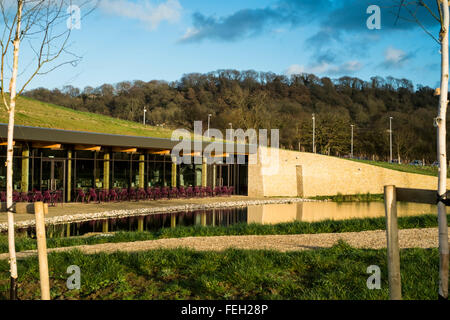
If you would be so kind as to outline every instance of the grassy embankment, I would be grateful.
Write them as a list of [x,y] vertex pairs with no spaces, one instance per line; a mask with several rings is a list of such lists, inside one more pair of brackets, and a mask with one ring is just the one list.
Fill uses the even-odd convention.
[[[145,126],[137,122],[127,121],[93,113],[77,111],[72,109],[42,102],[32,99],[24,97],[19,97],[17,101],[15,120],[15,124],[21,125],[60,129],[82,131],[102,133],[139,136],[144,136],[164,138],[171,138],[172,130],[166,128],[150,126]],[[8,123],[8,114],[5,112],[0,112],[0,123]]]
[[[229,226],[209,226],[205,227],[199,226],[193,226],[185,227],[181,226],[174,228],[164,228],[156,231],[134,232],[120,232],[114,233],[107,237],[103,236],[78,237],[62,238],[47,238],[47,246],[50,248],[90,244],[128,242],[160,239],[167,238],[175,238],[201,236],[214,236],[255,235],[277,235],[300,234],[330,233],[343,232],[356,232],[360,231],[385,229],[385,218],[368,218],[366,219],[334,220],[329,220],[311,223],[298,221],[289,223],[284,223],[272,225],[248,224],[242,223]],[[434,214],[409,217],[399,217],[398,224],[400,229],[415,228],[437,227],[437,219]],[[16,237],[16,250],[21,251],[35,249],[37,248],[36,240],[23,236]],[[8,252],[8,245],[6,235],[0,235],[0,253]],[[448,218],[450,221],[450,214]]]
[[340,193],[336,194],[338,195],[324,196],[320,196],[310,197],[310,199],[319,200],[328,200],[341,203],[342,202],[369,202],[378,201],[376,202],[384,201],[384,194],[373,194],[369,193],[363,194],[348,195],[344,195]]
[[[51,282],[51,299],[369,299],[388,299],[387,267],[385,250],[369,250],[355,249],[342,242],[329,249],[283,253],[272,251],[227,250],[222,252],[197,252],[185,249],[148,251],[146,252],[85,255],[78,251],[74,251],[49,255],[49,266]],[[403,299],[437,299],[439,254],[437,249],[407,249],[401,251],[401,267]],[[18,294],[20,299],[40,299],[38,258],[29,258],[18,262],[19,284]],[[81,290],[68,290],[66,286],[67,275],[66,270],[69,265],[78,265],[81,270]],[[369,290],[365,284],[369,276],[366,272],[369,265],[378,265],[381,269],[381,289]],[[9,281],[8,262],[4,259],[0,264],[0,299],[6,299],[8,295]]]
[[[437,176],[438,172],[438,168],[430,166],[417,166],[405,164],[399,164],[391,163],[380,161],[362,160],[354,159],[348,159],[346,160],[354,161],[381,167],[388,169],[404,172],[411,173],[427,175],[432,176]],[[447,177],[450,177],[450,172],[449,170]]]

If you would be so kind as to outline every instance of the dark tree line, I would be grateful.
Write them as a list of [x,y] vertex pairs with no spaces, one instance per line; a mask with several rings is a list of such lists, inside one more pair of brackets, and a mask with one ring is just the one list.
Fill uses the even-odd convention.
[[318,153],[342,156],[350,154],[351,124],[354,124],[354,156],[372,159],[386,160],[389,156],[389,116],[393,117],[393,147],[394,159],[399,155],[402,161],[424,159],[428,162],[435,160],[436,148],[436,130],[433,126],[433,120],[437,113],[438,97],[434,96],[434,89],[418,85],[416,89],[410,80],[404,79],[374,77],[367,81],[351,77],[342,77],[338,79],[319,78],[312,74],[301,74],[288,77],[268,72],[220,70],[204,74],[187,74],[176,82],[152,81],[121,82],[114,85],[106,84],[96,88],[87,87],[82,90],[69,86],[52,90],[40,88],[26,92],[26,96],[78,110],[93,112],[123,119],[142,122],[144,106],[148,111],[146,116],[148,124],[175,128],[184,127],[192,129],[194,120],[202,120],[206,130],[208,114],[212,114],[211,127],[219,129],[229,128],[229,123],[233,123],[233,128],[280,129],[280,144],[283,148],[312,151],[312,113],[316,114],[316,149]]

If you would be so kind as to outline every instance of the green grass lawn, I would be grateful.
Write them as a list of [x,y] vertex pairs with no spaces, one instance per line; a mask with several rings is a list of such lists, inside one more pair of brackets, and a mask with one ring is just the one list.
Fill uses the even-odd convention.
[[[232,225],[227,227],[223,226],[193,226],[185,227],[181,226],[174,228],[164,228],[156,231],[136,232],[117,232],[108,237],[102,236],[57,238],[47,238],[47,247],[51,248],[90,244],[126,242],[150,240],[166,238],[175,238],[199,236],[248,235],[277,235],[300,234],[351,232],[385,229],[385,217],[381,218],[352,219],[346,220],[329,220],[311,223],[298,221],[289,223],[284,223],[272,225],[250,224],[243,223]],[[408,217],[400,217],[398,220],[398,225],[400,229],[415,228],[437,227],[437,219],[435,214]],[[36,240],[25,236],[16,236],[16,250],[21,251],[33,249],[37,248]],[[0,235],[0,253],[8,252],[8,248],[7,235]],[[450,220],[450,214],[447,219]]]
[[[355,249],[342,242],[331,248],[316,250],[283,253],[272,251],[227,250],[222,252],[197,252],[185,249],[167,250],[157,250],[144,252],[85,255],[78,251],[49,254],[49,264],[52,299],[252,299],[388,299],[388,290],[386,256],[386,250]],[[401,251],[401,268],[403,299],[437,299],[439,254],[437,249],[407,249]],[[19,282],[18,295],[20,299],[40,299],[38,259],[36,257],[18,261]],[[81,270],[81,288],[77,290],[68,290],[66,286],[67,275],[66,270],[69,265],[78,265]],[[367,278],[371,275],[365,272],[370,265],[378,265],[381,270],[381,289],[369,290],[366,285]],[[7,299],[9,287],[8,261],[0,261],[0,299]]]
[[[172,130],[165,128],[149,126],[145,126],[137,122],[127,121],[93,113],[77,111],[72,109],[42,102],[26,97],[19,97],[17,101],[15,120],[15,124],[21,125],[60,129],[124,135],[143,136],[166,138],[171,138]],[[4,108],[0,114],[0,123],[8,123],[8,115]]]
[[371,202],[375,201],[379,202],[384,201],[384,194],[372,194],[368,193],[366,194],[344,195],[340,193],[336,194],[338,195],[324,196],[320,196],[310,197],[310,199],[319,200],[330,200],[334,202]]
[[[388,169],[395,170],[403,172],[420,174],[432,176],[437,176],[438,172],[438,168],[429,166],[417,166],[405,164],[399,164],[391,163],[380,161],[362,160],[354,159],[348,159],[346,160],[354,161],[381,167]],[[447,177],[450,177],[450,172],[449,170]]]

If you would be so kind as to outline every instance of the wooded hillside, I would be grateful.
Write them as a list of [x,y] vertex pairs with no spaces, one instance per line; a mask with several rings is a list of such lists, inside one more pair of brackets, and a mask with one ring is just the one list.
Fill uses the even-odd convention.
[[41,88],[27,92],[25,96],[79,110],[98,113],[127,120],[142,122],[144,106],[148,111],[146,116],[148,124],[170,128],[184,127],[192,129],[194,120],[202,120],[206,131],[208,114],[212,114],[211,127],[219,129],[229,128],[228,123],[232,122],[233,128],[280,129],[280,146],[289,149],[298,149],[300,143],[302,150],[312,152],[312,113],[316,113],[316,148],[318,153],[343,156],[350,154],[351,124],[354,124],[354,156],[372,159],[386,160],[389,155],[389,117],[393,116],[393,147],[394,159],[399,153],[401,160],[424,159],[428,162],[434,161],[436,152],[436,130],[433,126],[433,120],[437,113],[438,97],[434,96],[434,89],[418,85],[416,89],[410,80],[404,79],[373,77],[369,82],[350,77],[344,77],[337,79],[319,78],[311,74],[302,74],[289,77],[268,72],[219,70],[205,74],[187,74],[177,82],[151,81],[121,82],[115,85],[105,84],[97,88],[87,87],[81,90],[70,86],[53,90]]

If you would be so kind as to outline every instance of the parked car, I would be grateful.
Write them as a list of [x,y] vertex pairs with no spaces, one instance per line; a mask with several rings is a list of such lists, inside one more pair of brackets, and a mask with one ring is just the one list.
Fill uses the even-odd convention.
[[390,163],[399,164],[399,163],[398,159],[392,159]]
[[408,164],[410,165],[419,166],[423,166],[423,164],[421,160],[413,160],[413,161]]
[[430,165],[433,167],[438,167],[439,165],[439,161],[435,161]]

